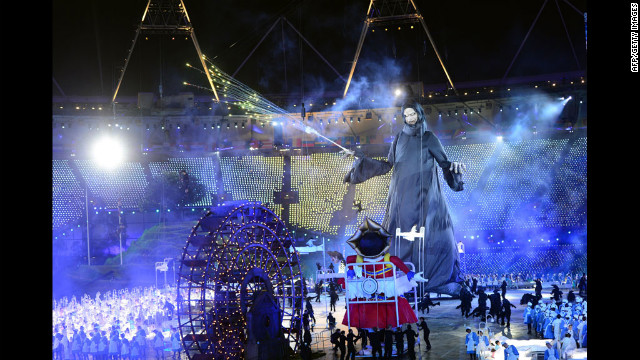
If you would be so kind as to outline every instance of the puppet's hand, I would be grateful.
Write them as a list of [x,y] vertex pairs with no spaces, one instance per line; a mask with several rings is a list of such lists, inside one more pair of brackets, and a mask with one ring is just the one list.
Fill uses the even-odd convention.
[[345,159],[349,157],[350,156],[355,156],[355,151],[351,150],[343,149],[343,150],[339,152],[342,153],[341,159]]
[[415,275],[416,274],[412,271],[410,271],[406,274],[409,281],[411,281],[411,280]]
[[457,174],[460,173],[460,174],[467,170],[465,164],[458,162],[452,162],[450,166],[449,171],[453,171],[452,172]]
[[419,272],[413,276],[413,280],[423,282],[428,282],[428,279],[423,278],[421,274],[424,272]]
[[364,152],[361,150],[356,148],[355,150],[344,149],[341,151],[339,152],[343,154],[341,158],[344,159],[350,157],[348,156],[352,156],[356,158],[362,158],[366,156]]

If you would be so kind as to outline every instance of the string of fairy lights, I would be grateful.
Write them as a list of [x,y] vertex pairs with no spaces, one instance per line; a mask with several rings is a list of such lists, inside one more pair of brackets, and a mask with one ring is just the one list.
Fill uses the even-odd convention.
[[[229,111],[233,105],[238,108],[246,115],[254,117],[256,120],[269,123],[276,126],[284,125],[286,123],[301,131],[318,136],[346,151],[347,149],[329,138],[321,134],[315,129],[309,125],[305,125],[297,116],[281,108],[254,90],[231,76],[215,65],[203,54],[203,59],[210,68],[207,69],[218,94],[221,94],[220,103],[226,105]],[[213,89],[194,84],[184,81],[182,85],[193,87],[207,91],[213,92]],[[204,74],[204,70],[194,67],[190,63],[186,63],[187,68],[195,70]]]

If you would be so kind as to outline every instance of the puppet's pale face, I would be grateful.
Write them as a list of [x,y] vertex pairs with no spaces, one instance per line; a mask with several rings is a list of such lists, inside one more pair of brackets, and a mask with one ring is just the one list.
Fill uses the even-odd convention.
[[406,123],[410,125],[414,125],[417,121],[418,119],[418,115],[415,109],[411,108],[406,108],[404,111],[403,116],[405,120]]

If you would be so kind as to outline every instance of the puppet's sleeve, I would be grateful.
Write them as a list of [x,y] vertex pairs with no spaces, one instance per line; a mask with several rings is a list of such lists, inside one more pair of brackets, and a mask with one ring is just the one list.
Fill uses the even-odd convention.
[[348,255],[346,259],[346,264],[350,264],[347,266],[347,270],[353,270],[355,265],[354,263],[356,262],[357,258],[355,255]]
[[373,177],[386,174],[391,170],[393,162],[393,146],[388,157],[388,161],[372,159],[365,156],[362,152],[358,151],[356,153],[357,159],[354,163],[349,171],[344,178],[344,182],[352,184],[356,184],[361,183]]
[[398,257],[394,256],[390,256],[390,262],[391,262],[398,268],[406,274],[407,274],[411,271],[410,270],[406,264]]
[[451,161],[449,161],[442,145],[438,138],[433,133],[429,132],[429,137],[427,140],[427,146],[429,151],[435,159],[438,164],[442,169],[444,177],[448,185],[452,190],[457,191],[462,191],[464,182],[462,180],[462,173],[454,173],[449,170],[451,165]]

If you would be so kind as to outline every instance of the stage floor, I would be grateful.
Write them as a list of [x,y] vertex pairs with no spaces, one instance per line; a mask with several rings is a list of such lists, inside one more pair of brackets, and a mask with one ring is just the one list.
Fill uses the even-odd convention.
[[[477,332],[481,318],[466,318],[461,316],[460,310],[455,308],[461,303],[456,299],[437,300],[434,293],[430,295],[435,303],[440,302],[439,306],[431,307],[429,313],[418,313],[418,318],[423,315],[430,329],[430,341],[432,348],[424,357],[416,350],[416,359],[468,359],[469,357],[464,346],[465,330],[467,325]],[[507,328],[491,322],[486,324],[493,334],[489,339],[504,337],[510,339],[509,343],[515,345],[520,353],[520,359],[531,359],[531,355],[538,350],[544,351],[544,345],[547,340],[534,339],[533,335],[527,334],[527,326],[523,322],[523,316],[524,306],[519,304],[523,294],[528,293],[534,294],[533,288],[530,289],[513,289],[507,291],[506,298],[517,307],[512,309],[511,326]],[[339,357],[339,350],[334,354],[328,338],[328,333],[326,318],[329,311],[329,301],[327,295],[323,295],[320,302],[311,301],[317,322],[312,335],[313,339],[312,350],[314,359],[333,360]],[[346,311],[344,296],[340,296],[336,309],[333,315],[336,319],[337,327],[348,332],[347,326],[341,324]],[[586,349],[579,349],[572,359],[586,359]],[[550,302],[550,296],[549,291],[544,291],[543,296],[546,303]],[[477,306],[477,295],[472,301],[472,309]],[[355,350],[360,351],[362,347],[358,340]],[[319,352],[324,352],[324,355],[318,357]],[[496,357],[502,360],[502,356]],[[353,332],[357,334],[357,329]]]

